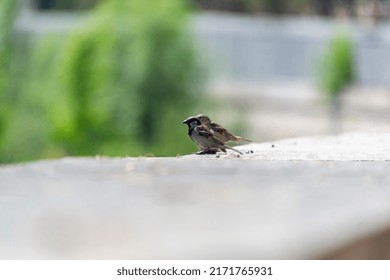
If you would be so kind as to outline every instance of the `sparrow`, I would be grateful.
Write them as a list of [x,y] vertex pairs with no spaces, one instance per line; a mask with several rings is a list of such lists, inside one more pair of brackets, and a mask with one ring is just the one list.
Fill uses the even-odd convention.
[[213,133],[209,131],[209,129],[204,125],[201,122],[197,117],[192,116],[183,121],[183,124],[188,124],[188,134],[190,138],[194,141],[200,151],[196,154],[203,154],[210,153],[214,154],[220,150],[226,153],[226,149],[230,149],[242,155],[240,151],[226,145],[215,137]]
[[224,143],[229,142],[236,142],[243,141],[252,142],[252,140],[243,137],[237,136],[231,133],[226,129],[217,123],[213,122],[208,116],[203,114],[200,114],[196,116],[201,122],[204,125],[211,131],[218,140]]

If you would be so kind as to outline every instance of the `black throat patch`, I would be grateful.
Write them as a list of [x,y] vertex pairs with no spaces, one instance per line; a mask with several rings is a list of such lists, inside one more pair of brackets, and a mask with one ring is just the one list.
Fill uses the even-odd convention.
[[191,136],[193,132],[197,125],[197,123],[195,122],[191,122],[189,125],[188,135]]

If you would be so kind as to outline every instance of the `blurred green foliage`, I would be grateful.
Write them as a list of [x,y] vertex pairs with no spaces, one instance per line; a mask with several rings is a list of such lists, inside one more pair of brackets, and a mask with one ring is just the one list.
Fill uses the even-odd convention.
[[19,74],[17,70],[18,66],[22,63],[23,51],[22,51],[25,47],[25,42],[14,33],[14,24],[19,6],[21,2],[18,0],[13,1],[9,0],[0,1],[0,150],[3,145],[3,140],[6,128],[7,122],[11,115],[10,107],[12,107],[19,96],[15,93],[20,85],[14,81],[16,80],[15,76]]
[[[7,108],[0,117],[5,125],[0,138],[0,162],[11,162],[69,155],[86,155],[135,156],[149,154],[164,156],[193,152],[195,147],[186,134],[186,128],[181,123],[182,119],[197,112],[200,96],[200,71],[193,43],[186,29],[186,22],[189,11],[185,1],[179,0],[131,1],[107,0],[94,9],[88,21],[67,35],[34,38],[30,40],[17,41],[17,46],[24,46],[20,52],[5,55],[12,63],[23,60],[23,64],[16,63],[12,81],[10,69],[0,68],[8,84],[18,85],[12,89],[1,87],[0,95],[2,104],[6,95],[11,96],[12,102],[7,103]],[[8,19],[8,30],[12,30],[12,25]],[[10,3],[14,0],[3,0]]]
[[344,87],[353,81],[354,77],[354,57],[352,41],[349,35],[344,32],[337,32],[333,37],[324,52],[320,60],[317,78],[317,82],[321,91],[325,94],[327,99],[331,100],[341,93]]

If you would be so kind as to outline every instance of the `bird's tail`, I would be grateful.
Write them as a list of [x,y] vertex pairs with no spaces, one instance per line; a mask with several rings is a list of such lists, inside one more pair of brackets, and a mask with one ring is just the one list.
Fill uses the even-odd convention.
[[225,145],[223,146],[227,149],[230,149],[240,154],[241,155],[243,155],[242,152],[229,146]]
[[239,136],[236,136],[237,140],[240,141],[253,142],[253,140]]

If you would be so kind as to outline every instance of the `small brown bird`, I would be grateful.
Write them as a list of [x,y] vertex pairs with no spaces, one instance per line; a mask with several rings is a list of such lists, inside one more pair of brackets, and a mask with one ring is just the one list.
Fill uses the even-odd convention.
[[200,114],[196,116],[201,122],[204,125],[212,132],[217,139],[224,143],[229,142],[236,142],[243,141],[252,142],[252,140],[243,137],[237,136],[231,133],[226,129],[217,123],[213,122],[208,116],[203,114]]
[[240,154],[242,154],[241,152],[233,148],[226,145],[216,138],[212,132],[210,132],[208,128],[204,125],[201,122],[197,117],[192,116],[183,121],[183,124],[188,124],[188,134],[190,138],[194,141],[200,151],[197,154],[215,153],[220,150],[226,153],[226,149],[230,149]]

